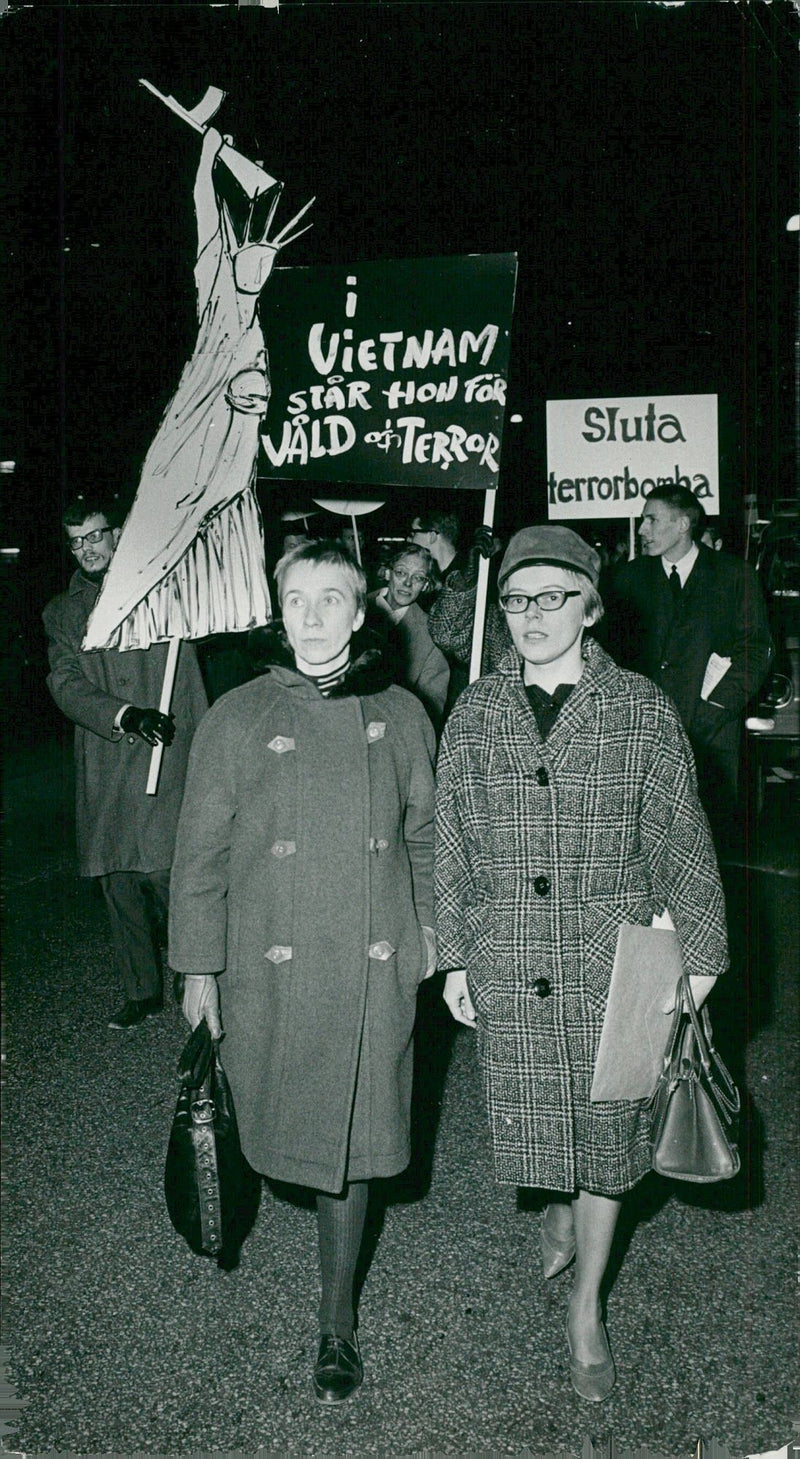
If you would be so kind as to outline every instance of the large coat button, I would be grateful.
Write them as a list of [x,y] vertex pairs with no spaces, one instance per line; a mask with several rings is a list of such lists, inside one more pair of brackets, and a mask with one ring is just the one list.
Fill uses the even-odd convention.
[[544,766],[540,766],[536,769],[535,776],[537,783],[541,786],[547,786],[549,783],[549,778],[547,770]]
[[278,754],[286,753],[295,750],[295,741],[293,737],[277,735],[268,743],[267,748]]
[[544,896],[550,891],[550,882],[547,877],[540,875],[535,878],[533,885],[535,893],[540,896]]
[[549,980],[544,977],[540,977],[533,983],[533,991],[541,998],[547,997],[551,991],[551,986]]
[[276,964],[286,962],[292,959],[292,947],[283,945],[274,945],[264,954],[265,958]]

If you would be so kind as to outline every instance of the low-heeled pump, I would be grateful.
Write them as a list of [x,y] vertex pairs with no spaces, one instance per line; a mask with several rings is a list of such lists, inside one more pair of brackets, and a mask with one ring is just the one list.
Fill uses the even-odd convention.
[[574,1358],[568,1325],[566,1329],[566,1335],[569,1354],[569,1369],[572,1386],[581,1398],[590,1402],[603,1402],[610,1394],[616,1382],[616,1372],[608,1341],[605,1325],[601,1324],[606,1350],[606,1357],[599,1363],[584,1364]]
[[560,1242],[552,1237],[547,1228],[547,1212],[549,1208],[545,1208],[542,1219],[540,1234],[540,1240],[544,1278],[549,1279],[557,1275],[571,1263],[576,1253],[576,1244],[573,1230],[566,1242]]

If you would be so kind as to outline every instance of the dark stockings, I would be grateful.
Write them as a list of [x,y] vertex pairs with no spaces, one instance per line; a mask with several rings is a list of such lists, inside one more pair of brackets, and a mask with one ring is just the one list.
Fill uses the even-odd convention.
[[364,1229],[368,1196],[368,1181],[347,1183],[342,1196],[332,1196],[318,1192],[316,1197],[322,1288],[319,1316],[321,1334],[335,1334],[352,1342],[354,1325],[354,1278]]

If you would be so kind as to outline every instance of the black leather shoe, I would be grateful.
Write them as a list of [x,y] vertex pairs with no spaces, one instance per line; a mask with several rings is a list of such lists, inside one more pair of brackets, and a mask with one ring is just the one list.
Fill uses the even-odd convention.
[[126,1030],[138,1026],[148,1018],[156,1016],[162,1009],[162,999],[157,996],[148,999],[127,1001],[123,1007],[108,1020],[108,1028]]
[[355,1334],[352,1342],[335,1335],[323,1335],[313,1373],[313,1384],[316,1397],[321,1402],[331,1404],[344,1401],[359,1387],[363,1378],[363,1368]]

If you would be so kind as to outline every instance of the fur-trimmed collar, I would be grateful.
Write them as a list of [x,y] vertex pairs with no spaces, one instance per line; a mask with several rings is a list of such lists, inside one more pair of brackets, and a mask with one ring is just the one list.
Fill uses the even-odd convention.
[[[364,696],[377,693],[385,689],[394,682],[390,666],[386,661],[382,639],[372,630],[363,626],[351,639],[351,659],[343,680],[332,688],[328,697]],[[278,620],[264,627],[252,630],[248,638],[248,654],[254,671],[258,674],[267,673],[273,665],[297,672],[294,654],[288,642],[282,623]]]

